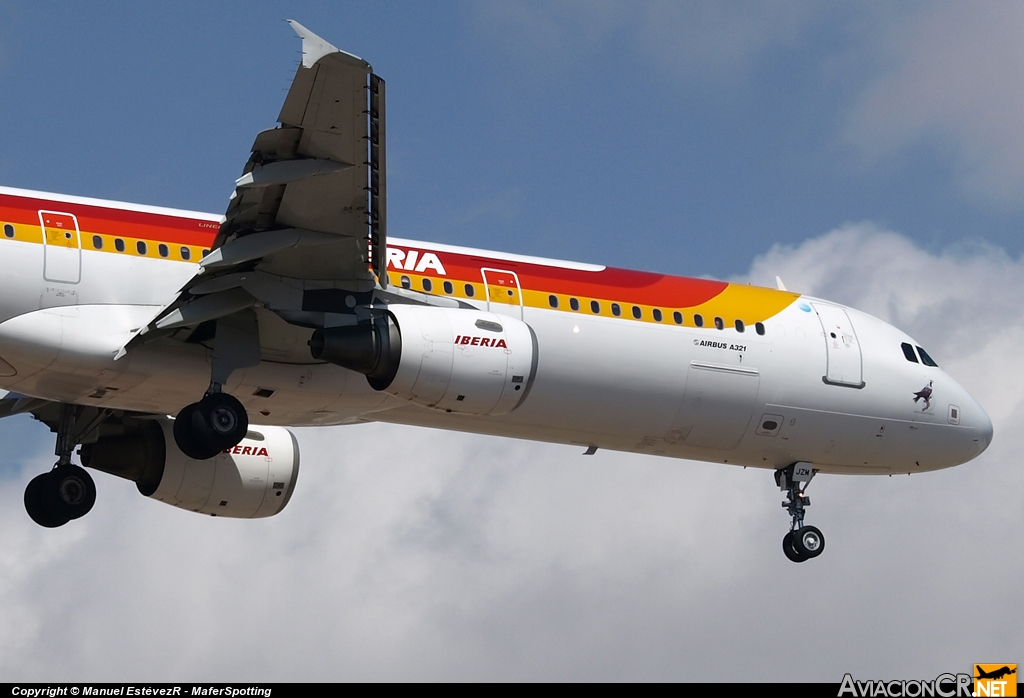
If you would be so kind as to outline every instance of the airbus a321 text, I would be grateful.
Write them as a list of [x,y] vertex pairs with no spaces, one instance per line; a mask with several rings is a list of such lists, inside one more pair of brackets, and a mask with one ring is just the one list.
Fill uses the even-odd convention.
[[83,466],[132,480],[142,494],[186,510],[227,517],[270,517],[286,507],[298,476],[300,452],[288,426],[389,422],[578,445],[590,454],[600,448],[771,469],[792,521],[782,544],[786,555],[799,563],[822,553],[825,538],[804,522],[807,484],[818,473],[871,474],[917,473],[955,466],[978,456],[990,443],[993,428],[985,412],[912,338],[881,320],[836,303],[773,289],[386,238],[385,84],[368,65],[292,22],[302,40],[303,58],[275,127],[259,134],[224,216],[0,188],[0,416],[29,412],[56,432],[56,465],[27,485],[24,505],[35,523],[54,528],[86,514],[95,503],[95,485]]

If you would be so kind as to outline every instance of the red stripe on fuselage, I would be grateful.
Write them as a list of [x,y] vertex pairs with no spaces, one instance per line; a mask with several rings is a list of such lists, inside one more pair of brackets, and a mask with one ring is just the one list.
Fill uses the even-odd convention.
[[[444,277],[429,267],[418,273],[440,278],[481,283],[481,268],[500,269],[516,273],[523,289],[643,304],[685,308],[702,304],[718,295],[728,286],[727,282],[680,277],[608,267],[596,272],[557,266],[557,262],[537,264],[456,252],[432,250],[430,246],[416,247],[390,245],[397,249],[435,252],[448,272]],[[188,217],[31,197],[0,194],[0,221],[39,226],[38,210],[64,211],[76,215],[81,233],[94,233],[143,239],[150,241],[211,247],[219,227],[216,222]]]
[[[727,282],[680,277],[610,267],[599,271],[588,271],[447,252],[435,252],[443,264],[448,275],[442,276],[429,267],[418,273],[442,279],[448,278],[454,281],[481,282],[481,268],[494,268],[517,273],[522,289],[541,290],[551,293],[617,300],[614,291],[626,292],[628,302],[652,305],[666,305],[672,307],[692,307],[703,303],[718,295],[728,286]],[[407,252],[411,249],[430,250],[429,246],[419,248],[388,245]]]
[[214,222],[148,212],[142,212],[67,202],[8,195],[0,195],[0,221],[24,225],[39,225],[38,210],[45,210],[75,214],[81,233],[97,233],[169,243],[210,247],[220,226]]

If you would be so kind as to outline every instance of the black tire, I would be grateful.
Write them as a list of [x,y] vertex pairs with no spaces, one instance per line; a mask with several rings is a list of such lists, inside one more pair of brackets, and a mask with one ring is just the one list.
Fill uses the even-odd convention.
[[796,536],[795,532],[791,531],[784,536],[783,543],[783,550],[787,558],[794,562],[800,563],[809,559],[808,556],[797,551],[794,545],[794,540]]
[[45,490],[52,488],[50,481],[51,473],[44,473],[33,478],[25,489],[24,502],[26,510],[31,519],[38,525],[49,528],[54,528],[64,525],[69,521],[70,517],[52,514],[43,504],[43,494]]
[[244,406],[234,397],[225,393],[211,393],[203,398],[197,405],[196,417],[193,418],[193,424],[196,430],[195,434],[200,442],[211,446],[216,446],[218,451],[233,447],[243,440],[248,430],[248,417]]
[[95,503],[96,491],[94,482],[89,474],[81,467],[71,464],[58,466],[48,474],[49,478],[41,496],[43,507],[55,517],[62,518],[66,516],[68,520],[80,518],[88,513]]
[[823,552],[825,545],[825,540],[823,535],[820,530],[813,526],[806,526],[796,531],[793,540],[793,547],[795,551],[809,558],[813,558],[818,556]]
[[205,460],[213,457],[222,450],[214,444],[208,444],[200,440],[197,436],[197,432],[204,433],[205,429],[196,427],[196,423],[201,421],[198,408],[198,402],[185,406],[178,414],[173,425],[173,433],[176,445],[188,457],[197,460]]

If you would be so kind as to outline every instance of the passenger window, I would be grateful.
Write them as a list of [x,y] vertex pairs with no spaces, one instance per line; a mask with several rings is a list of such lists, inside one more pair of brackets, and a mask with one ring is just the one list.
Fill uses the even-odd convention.
[[432,281],[428,278],[424,278],[422,281],[422,287],[425,292],[432,292]]
[[9,224],[4,224],[4,233],[6,237],[11,238],[15,238],[15,231],[13,225]]
[[475,287],[471,284],[467,283],[465,286],[465,292],[467,297],[474,297],[475,293]]
[[662,310],[655,308],[652,312],[653,317],[656,322],[662,322],[663,318]]
[[591,309],[592,313],[596,314],[600,314],[600,305],[598,301],[592,300],[590,304]]
[[548,299],[550,307],[554,308],[558,308],[558,303],[559,305],[558,298],[554,295],[549,295]]
[[703,327],[704,322],[703,319],[702,315],[698,314],[694,314],[694,324],[698,327]]
[[180,254],[182,259],[188,261],[191,256],[190,249],[186,247],[180,247]]
[[673,311],[673,318],[674,322],[678,325],[682,325],[684,321],[683,315],[678,311]]
[[745,325],[742,320],[736,319],[734,325],[735,323],[735,329],[742,334],[745,330]]
[[570,308],[574,311],[578,311],[580,308],[580,304],[577,298],[571,298],[570,301]]
[[411,289],[411,282],[410,277],[405,275],[401,275],[400,282],[401,286],[405,289]]
[[101,250],[103,246],[103,242],[102,238],[98,235],[94,235],[92,238],[92,242],[94,249]]
[[914,352],[913,347],[908,343],[905,342],[901,344],[902,350],[906,359],[911,362],[915,363],[919,363],[917,357]]
[[147,244],[143,241],[137,241],[136,247],[139,254],[144,256],[147,252]]
[[611,308],[612,314],[617,317],[621,315],[621,309],[618,303],[612,303]]
[[719,330],[724,330],[724,323],[723,318],[715,316],[714,321],[715,327]]
[[446,280],[443,283],[444,292],[447,294],[451,294],[454,292],[454,288],[452,282]]
[[115,249],[119,252],[124,252],[126,248],[125,243],[123,239],[115,239]]
[[917,345],[917,350],[920,355],[921,361],[924,365],[932,367],[937,367],[937,363],[932,359],[924,349]]
[[165,244],[159,244],[158,249],[159,255],[164,258],[169,257],[169,247]]
[[641,319],[642,315],[642,311],[640,307],[634,305],[632,308],[632,313],[633,317],[637,319]]
[[210,250],[208,249],[202,249],[201,254],[201,255],[204,259],[210,252]]
[[758,322],[754,324],[757,335],[765,335],[765,327],[763,323]]

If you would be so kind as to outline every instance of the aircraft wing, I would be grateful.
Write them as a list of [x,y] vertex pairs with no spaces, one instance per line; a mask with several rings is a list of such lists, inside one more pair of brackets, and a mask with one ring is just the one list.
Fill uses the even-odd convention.
[[[200,272],[182,288],[180,294],[119,352],[118,359],[135,345],[169,331],[232,315],[255,305],[278,311],[302,313],[304,304],[280,300],[290,292],[280,280],[292,282],[292,289],[337,288],[363,295],[386,287],[386,203],[384,83],[363,59],[339,50],[295,21],[288,21],[302,40],[302,60],[279,115],[279,126],[257,134],[251,155],[235,185],[225,217],[209,254],[200,262]],[[254,279],[265,281],[273,277],[277,287],[265,298],[253,287]]]
[[[211,255],[202,264],[209,271],[254,260],[242,259],[260,251],[264,271],[294,278],[348,280],[377,278],[385,285],[386,216],[385,211],[384,84],[366,61],[337,49],[296,22],[289,22],[302,39],[303,59],[278,117],[279,127],[259,133],[252,147],[252,154],[239,179]],[[289,254],[275,254],[287,239]],[[263,242],[241,241],[256,234]]]

